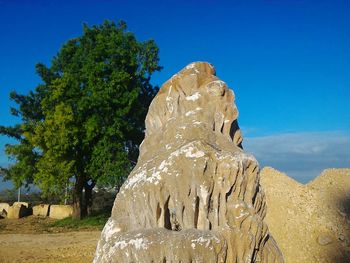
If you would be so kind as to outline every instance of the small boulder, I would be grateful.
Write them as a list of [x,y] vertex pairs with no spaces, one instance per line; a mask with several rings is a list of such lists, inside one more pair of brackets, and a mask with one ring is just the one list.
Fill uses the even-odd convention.
[[50,208],[49,216],[50,218],[59,219],[63,219],[72,216],[73,212],[73,207],[70,205],[51,205]]
[[32,214],[32,208],[28,206],[28,207],[18,202],[16,202],[11,206],[9,207],[7,215],[7,218],[12,219],[18,219],[23,217],[28,216]]
[[8,203],[0,203],[0,218],[4,218],[7,217],[8,210],[10,206]]
[[38,216],[47,217],[49,215],[49,211],[50,205],[46,204],[39,204],[41,205],[37,205],[33,207],[33,214],[34,216]]

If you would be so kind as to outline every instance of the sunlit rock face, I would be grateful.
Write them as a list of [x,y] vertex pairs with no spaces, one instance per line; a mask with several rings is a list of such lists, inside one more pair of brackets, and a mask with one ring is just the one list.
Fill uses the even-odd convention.
[[324,171],[320,175],[310,182],[306,184],[301,184],[289,177],[285,174],[270,167],[265,167],[261,172],[261,183],[266,193],[266,200],[268,207],[266,220],[272,233],[276,239],[287,263],[302,263],[307,262],[330,263],[341,263],[350,262],[350,169],[328,169]]
[[237,122],[238,112],[234,102],[235,96],[225,83],[215,76],[215,70],[209,63],[197,62],[187,66],[164,84],[151,104],[146,120],[146,136],[140,148],[140,155],[136,166],[122,187],[116,198],[111,216],[103,230],[96,252],[94,262],[283,262],[282,255],[263,220],[266,209],[264,196],[259,183],[259,167],[254,157],[244,152],[241,148],[242,137]]

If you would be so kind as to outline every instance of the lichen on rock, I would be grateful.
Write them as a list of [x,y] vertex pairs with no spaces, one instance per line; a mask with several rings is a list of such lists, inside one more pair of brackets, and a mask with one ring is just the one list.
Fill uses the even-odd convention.
[[283,262],[282,254],[263,220],[266,212],[265,197],[259,183],[259,168],[256,159],[242,150],[242,138],[237,121],[238,111],[234,103],[235,97],[233,91],[222,81],[215,76],[215,69],[207,62],[196,62],[187,66],[164,84],[151,104],[146,119],[146,131],[145,138],[140,148],[140,154],[137,164],[120,190],[116,198],[111,216],[103,230],[96,252],[94,262]]

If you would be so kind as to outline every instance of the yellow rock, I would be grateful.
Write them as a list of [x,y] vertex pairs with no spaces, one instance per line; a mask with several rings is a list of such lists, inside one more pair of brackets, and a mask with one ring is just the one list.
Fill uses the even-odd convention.
[[27,202],[14,202],[13,205],[22,205],[26,207],[27,208],[31,207],[29,206],[31,205]]
[[8,210],[10,206],[8,203],[0,203],[0,218],[2,217],[6,217],[8,212]]
[[51,205],[50,208],[49,216],[50,218],[59,219],[63,219],[72,216],[73,212],[73,207],[70,205]]
[[265,167],[260,174],[261,178],[260,182],[266,195],[267,210],[266,219],[269,229],[279,245],[287,263],[338,262],[350,262],[350,169],[327,169],[319,176],[312,181],[305,185],[301,184],[284,174],[270,167]]
[[32,209],[29,207],[25,205],[28,203],[23,204],[20,202],[15,202],[13,205],[8,208],[7,217],[7,218],[12,219],[18,219],[23,217],[28,216],[32,214]]
[[33,215],[36,216],[40,216],[45,217],[49,215],[49,209],[50,205],[46,204],[39,204],[41,205],[37,205],[33,207]]

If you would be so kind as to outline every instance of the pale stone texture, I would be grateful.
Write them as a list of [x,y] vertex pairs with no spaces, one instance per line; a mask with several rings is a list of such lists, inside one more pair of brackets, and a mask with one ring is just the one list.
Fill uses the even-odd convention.
[[10,206],[8,203],[0,203],[0,218],[2,217],[4,217],[2,218],[7,217],[8,211],[8,210]]
[[49,215],[49,211],[50,205],[46,204],[42,204],[34,206],[33,207],[33,214],[34,216],[38,216],[45,217]]
[[254,157],[244,152],[241,148],[242,137],[237,122],[238,111],[234,103],[235,96],[225,83],[216,77],[214,68],[206,62],[197,62],[189,65],[164,84],[151,104],[146,120],[146,136],[140,148],[140,155],[136,166],[120,190],[116,198],[111,216],[104,228],[96,252],[94,262],[283,262],[282,255],[263,220],[266,208],[264,194],[259,185],[259,167]]
[[8,208],[7,214],[7,218],[10,219],[18,219],[23,217],[28,216],[32,214],[32,209],[29,205],[28,203],[22,202],[15,202],[13,205]]
[[315,179],[306,185],[301,184],[284,174],[270,167],[266,167],[261,172],[261,184],[266,194],[267,210],[266,221],[272,234],[278,243],[287,263],[291,263],[318,262],[322,263],[339,262],[350,262],[350,169],[328,169]]
[[73,207],[70,205],[50,205],[49,217],[55,219],[63,219],[72,216],[73,212]]
[[14,201],[13,206],[22,205],[26,207],[27,208],[31,207],[29,206],[31,205],[27,202],[15,202]]

